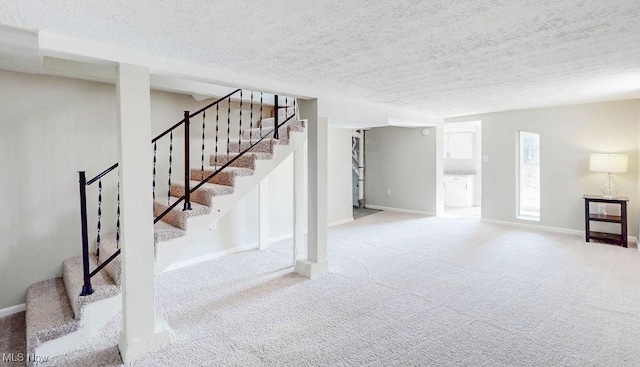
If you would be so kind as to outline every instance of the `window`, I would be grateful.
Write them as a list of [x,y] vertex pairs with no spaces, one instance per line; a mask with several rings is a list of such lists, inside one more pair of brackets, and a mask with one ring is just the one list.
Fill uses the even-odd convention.
[[540,138],[539,134],[529,132],[519,131],[519,144],[518,151],[519,155],[518,166],[518,218],[532,220],[540,220]]

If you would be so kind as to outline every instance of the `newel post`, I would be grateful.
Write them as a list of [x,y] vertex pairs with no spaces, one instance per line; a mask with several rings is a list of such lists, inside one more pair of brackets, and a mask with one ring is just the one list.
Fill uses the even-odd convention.
[[274,112],[275,110],[274,119],[274,134],[273,138],[275,139],[279,139],[279,117],[278,104],[278,100],[279,96],[275,94],[274,99]]
[[81,296],[86,296],[92,294],[93,291],[90,279],[89,258],[89,246],[87,224],[86,192],[86,175],[85,171],[79,171],[80,210],[81,214],[82,251],[83,271],[83,285],[81,293]]

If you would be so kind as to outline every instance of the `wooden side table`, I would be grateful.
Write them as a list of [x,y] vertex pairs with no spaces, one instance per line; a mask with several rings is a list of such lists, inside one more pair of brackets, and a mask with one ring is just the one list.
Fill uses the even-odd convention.
[[[605,242],[617,244],[624,247],[628,247],[627,239],[628,235],[627,226],[627,203],[629,199],[625,197],[619,197],[611,199],[606,199],[601,196],[593,195],[584,195],[583,197],[585,201],[585,232],[586,242],[590,242],[591,239],[599,240]],[[590,213],[589,204],[592,202],[596,203],[615,204],[620,205],[620,215],[615,215],[594,213]],[[607,233],[604,232],[590,231],[590,221],[613,223],[621,224],[621,234]]]

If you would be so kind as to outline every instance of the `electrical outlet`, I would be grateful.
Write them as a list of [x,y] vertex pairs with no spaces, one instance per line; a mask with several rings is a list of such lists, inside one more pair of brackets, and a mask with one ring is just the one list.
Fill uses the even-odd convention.
[[484,155],[482,159],[483,163],[488,163],[489,161],[489,157],[488,155]]
[[386,193],[389,197],[391,194],[391,189],[387,189]]

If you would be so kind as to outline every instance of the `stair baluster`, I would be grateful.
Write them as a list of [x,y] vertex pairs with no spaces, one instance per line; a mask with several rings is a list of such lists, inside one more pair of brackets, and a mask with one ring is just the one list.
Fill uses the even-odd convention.
[[117,195],[117,210],[116,215],[117,213],[116,226],[116,245],[117,249],[120,249],[120,216],[121,212],[120,207],[120,184],[119,180],[120,176],[118,171]]
[[205,149],[205,127],[206,111],[203,111],[202,124],[202,137],[201,158],[201,180],[205,179],[204,178],[204,169]]
[[185,180],[184,184],[185,186],[184,195],[185,199],[183,209],[184,211],[188,210],[192,210],[190,198],[190,136],[189,131],[190,119],[190,115],[189,111],[184,111],[184,128],[185,126],[184,135],[184,164]]
[[169,162],[168,181],[168,192],[167,205],[170,205],[171,191],[171,182],[172,164],[172,160],[173,144],[172,146],[173,140],[173,131],[171,131],[169,137],[170,141],[169,148],[169,159],[168,164]]
[[262,133],[262,129],[263,111],[263,92],[260,92],[260,130],[260,138],[264,137],[263,136]]
[[157,142],[154,141],[153,146],[153,172],[152,191],[152,197],[155,202],[156,176],[157,154]]
[[252,90],[250,95],[251,101],[250,105],[251,109],[250,116],[250,124],[249,128],[250,134],[250,139],[248,140],[252,141],[253,139],[253,107],[254,91]]
[[242,151],[242,116],[243,96],[243,92],[241,89],[240,94],[240,99],[239,118],[239,123],[238,150],[239,155]]
[[231,102],[231,97],[229,97],[228,102],[227,121],[227,162],[229,161],[230,145],[230,128]]
[[218,145],[219,125],[219,104],[216,104],[216,116],[215,137],[215,145],[214,166],[214,171],[217,167],[218,159]]
[[100,245],[101,239],[100,235],[101,231],[101,220],[102,212],[101,208],[102,200],[102,183],[101,178],[98,182],[98,198],[97,221],[97,227],[96,250],[96,257],[98,257],[99,259],[100,253]]
[[274,117],[274,133],[273,138],[275,139],[279,139],[279,135],[278,122],[279,120],[278,115],[279,115],[278,110],[278,100],[279,96],[275,94],[274,99],[274,112],[275,110]]

